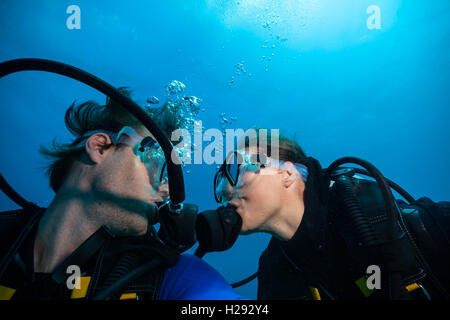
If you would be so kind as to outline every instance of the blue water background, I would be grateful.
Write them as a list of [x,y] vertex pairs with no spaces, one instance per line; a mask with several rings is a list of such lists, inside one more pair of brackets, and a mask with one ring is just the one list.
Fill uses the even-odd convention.
[[[221,113],[238,118],[229,128],[246,128],[255,125],[277,128],[295,137],[307,154],[318,159],[324,167],[340,156],[355,156],[370,160],[382,173],[402,186],[415,197],[428,196],[436,201],[450,199],[450,118],[449,71],[450,53],[449,2],[445,0],[345,0],[266,1],[262,0],[212,1],[25,1],[1,0],[0,5],[0,61],[28,57],[52,59],[79,67],[117,86],[131,86],[134,91],[134,98],[140,103],[153,94],[164,102],[164,86],[175,79],[186,84],[186,93],[202,99],[205,110],[198,115],[206,128],[220,128]],[[41,72],[22,72],[0,79],[0,171],[24,198],[44,206],[54,197],[42,170],[45,163],[37,151],[40,144],[49,144],[56,136],[59,143],[71,139],[63,123],[64,112],[74,100],[82,102],[91,98],[103,103],[105,96],[71,79]],[[239,238],[234,247],[227,252],[207,254],[204,258],[232,283],[256,271],[259,256],[270,238],[263,233]],[[185,168],[186,201],[198,204],[201,210],[216,208],[211,185],[216,165],[190,165]],[[81,8],[81,30],[68,30],[66,8],[73,3]],[[378,5],[381,13],[381,29],[368,29],[366,22],[370,15],[365,11],[369,5]],[[256,298],[256,280],[236,290],[248,298]],[[0,210],[16,209],[16,205],[1,193]],[[239,74],[241,62],[246,72]]]

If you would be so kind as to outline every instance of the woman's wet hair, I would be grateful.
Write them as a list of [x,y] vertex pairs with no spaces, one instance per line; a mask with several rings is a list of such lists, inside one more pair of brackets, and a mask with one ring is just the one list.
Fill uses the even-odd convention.
[[[244,147],[244,145],[247,150],[252,144],[258,147],[258,152],[265,151],[269,157],[274,157],[280,160],[285,161],[289,161],[293,163],[297,163],[307,165],[307,157],[305,153],[298,143],[296,142],[294,138],[291,139],[284,135],[278,134],[273,134],[272,130],[267,129],[263,128],[256,127],[252,129],[256,130],[256,144],[248,139],[245,139],[245,143],[242,143],[240,147]],[[262,130],[268,134],[261,135]],[[278,142],[274,140],[278,138]]]

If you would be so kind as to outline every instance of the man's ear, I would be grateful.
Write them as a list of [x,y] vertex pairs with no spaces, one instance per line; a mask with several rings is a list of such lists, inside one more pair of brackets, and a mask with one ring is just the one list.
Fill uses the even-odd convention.
[[99,163],[103,161],[107,153],[108,148],[112,143],[110,138],[107,134],[103,133],[96,133],[88,138],[85,145],[85,149],[87,154],[91,161],[95,163]]

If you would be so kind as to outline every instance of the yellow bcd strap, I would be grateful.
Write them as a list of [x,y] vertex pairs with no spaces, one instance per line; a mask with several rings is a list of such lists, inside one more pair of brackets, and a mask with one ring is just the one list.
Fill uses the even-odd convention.
[[408,292],[411,292],[417,289],[419,289],[419,285],[417,283],[413,283],[409,285],[408,285],[405,287]]
[[[78,289],[73,289],[71,295],[71,299],[81,299],[85,297],[86,297],[87,292],[91,278],[90,276],[86,276],[84,277],[80,277],[80,288]],[[124,293],[120,296],[119,300],[137,300],[137,294],[135,293]]]
[[[362,292],[366,298],[372,294],[373,292],[373,290],[367,288],[366,279],[365,277],[358,278],[355,282]],[[417,283],[413,283],[408,285],[404,288],[409,292],[411,292],[420,288],[419,284]]]
[[10,300],[16,291],[16,289],[15,289],[0,285],[0,300]]
[[319,292],[317,288],[315,287],[309,286],[309,288],[311,292],[312,296],[314,300],[321,300],[321,297]]
[[[87,292],[91,278],[89,275],[84,277],[80,277],[80,289],[74,288],[71,294],[71,299],[80,299],[86,297]],[[0,286],[0,300],[10,300],[16,291],[16,289],[11,288],[1,285]],[[124,293],[120,296],[120,300],[137,300],[137,293]]]
[[80,299],[86,297],[87,292],[91,278],[90,276],[82,276],[84,277],[80,277],[80,287],[79,289],[75,288],[72,291],[71,295],[71,299]]
[[135,293],[124,293],[120,296],[120,300],[137,300],[137,294]]

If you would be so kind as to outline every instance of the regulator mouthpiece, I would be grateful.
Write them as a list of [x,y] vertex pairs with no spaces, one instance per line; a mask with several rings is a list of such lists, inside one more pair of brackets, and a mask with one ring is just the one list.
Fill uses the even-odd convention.
[[178,250],[182,253],[192,247],[197,242],[195,231],[195,227],[198,209],[198,206],[191,204],[184,204],[174,211],[169,202],[167,202],[159,208],[159,216],[160,228],[158,232],[158,236],[165,244]]
[[219,251],[223,251],[231,248],[237,239],[242,226],[242,220],[233,207],[229,206],[224,207],[223,206],[215,210],[209,210],[198,214],[196,225],[196,232],[200,247],[206,252]]

